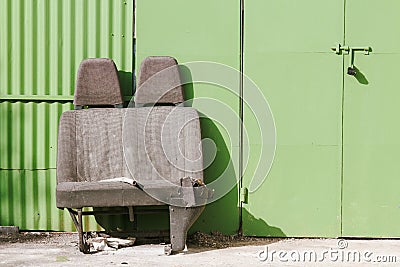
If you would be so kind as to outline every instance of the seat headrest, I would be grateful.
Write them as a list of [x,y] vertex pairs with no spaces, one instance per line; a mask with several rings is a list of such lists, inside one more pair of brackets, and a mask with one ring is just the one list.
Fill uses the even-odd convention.
[[181,85],[181,80],[178,63],[175,58],[167,56],[151,56],[144,59],[141,64],[138,77],[138,87],[135,97],[135,104],[142,104],[169,103],[176,104],[184,102],[183,88]]
[[107,105],[122,105],[123,101],[117,69],[113,60],[106,58],[90,58],[82,61],[78,71],[74,96],[74,106]]

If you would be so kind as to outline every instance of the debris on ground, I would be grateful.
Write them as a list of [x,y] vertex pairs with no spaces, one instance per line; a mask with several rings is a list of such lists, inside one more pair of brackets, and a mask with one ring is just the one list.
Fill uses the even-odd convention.
[[90,252],[100,251],[104,251],[113,250],[108,246],[106,242],[106,238],[101,237],[97,237],[95,238],[89,238],[87,241],[87,242],[90,247]]
[[0,226],[0,234],[18,234],[19,232],[19,227],[17,226]]
[[207,248],[222,249],[220,248],[235,247],[249,245],[264,245],[276,242],[280,240],[280,238],[255,237],[233,235],[225,235],[217,231],[214,231],[209,234],[201,232],[197,232],[189,236],[188,237],[187,241],[189,248],[194,247],[201,248],[199,247]]
[[1,244],[12,243],[32,243],[30,242],[39,243],[47,243],[47,241],[51,238],[51,234],[48,232],[18,232],[20,233],[10,234],[0,234],[0,246]]
[[17,234],[0,234],[0,248],[18,244],[22,244],[31,246],[32,242],[36,245],[49,245],[55,247],[62,247],[69,246],[78,247],[78,234],[74,232],[20,232]]
[[125,239],[109,237],[99,236],[97,237],[90,238],[86,241],[90,246],[90,251],[93,252],[99,251],[116,250],[120,248],[133,246],[136,240],[135,238],[131,238]]

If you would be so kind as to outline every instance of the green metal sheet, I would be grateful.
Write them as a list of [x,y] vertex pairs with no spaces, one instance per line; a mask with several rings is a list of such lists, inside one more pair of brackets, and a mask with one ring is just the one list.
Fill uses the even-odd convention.
[[[211,61],[221,63],[239,69],[240,54],[239,49],[240,39],[239,35],[240,1],[221,0],[217,1],[212,0],[198,1],[176,0],[171,1],[157,0],[136,0],[136,27],[137,49],[136,67],[146,56],[157,55],[173,56],[181,63],[196,61]],[[206,182],[210,182],[218,178],[226,169],[228,176],[238,179],[238,173],[230,167],[233,163],[238,165],[239,102],[238,91],[231,93],[223,88],[215,85],[197,83],[192,86],[185,86],[185,94],[187,99],[193,99],[192,105],[199,110],[203,117],[201,120],[202,138],[209,138],[213,140],[216,146],[216,157],[210,166],[204,172]],[[207,206],[205,210],[190,231],[202,230],[207,232],[217,230],[229,234],[235,233],[239,226],[238,201],[238,189],[236,186],[223,198]],[[218,112],[218,105],[206,104],[211,100],[231,108],[231,112],[235,114],[237,119],[232,121],[229,116],[223,116],[220,121],[210,118],[207,114]],[[229,125],[233,130],[227,133],[224,129]],[[208,153],[207,147],[204,153]]]
[[[0,225],[18,225],[23,230],[72,230],[70,216],[56,209],[54,196],[56,178],[55,174],[56,162],[58,120],[62,112],[71,109],[76,75],[80,62],[86,57],[108,57],[114,60],[118,68],[124,96],[132,95],[133,9],[133,0],[67,0],[63,1],[43,0],[34,1],[28,0],[0,0],[0,157],[0,194],[1,198]],[[86,230],[99,229],[92,218],[86,222]]]
[[[72,0],[57,1],[45,0],[34,1],[28,0],[17,1],[5,0],[1,2],[0,15],[0,29],[1,33],[0,48],[1,67],[0,72],[0,100],[5,96],[19,96],[23,95],[44,96],[73,96],[76,72],[82,59],[90,57],[108,57],[114,60],[122,75],[131,75],[132,67],[132,40],[133,0],[86,0],[82,1]],[[130,81],[126,94],[131,94],[132,83]]]
[[[50,104],[60,101],[71,101],[73,94],[77,70],[81,61],[88,57],[110,57],[115,61],[119,71],[123,89],[126,95],[132,95],[132,30],[133,1],[76,1],[72,0],[66,1],[10,1],[1,1],[2,6],[0,19],[1,31],[0,50],[1,65],[0,72],[0,101],[2,101],[2,123],[0,139],[4,140],[0,154],[0,169],[36,169],[55,168],[56,135],[59,113],[69,108],[59,108],[58,104]],[[7,104],[3,101],[25,101]],[[29,101],[46,101],[42,102],[29,103]],[[46,139],[51,137],[51,141]]]
[[[68,212],[57,209],[55,205],[55,189],[56,183],[55,178],[55,170],[0,170],[0,221],[2,226],[13,225],[19,226],[21,230],[44,230],[67,231],[75,231],[72,221]],[[90,230],[99,230],[101,229],[92,217],[85,221],[85,229]]]
[[[259,1],[245,1],[245,38],[244,71],[258,86],[270,105],[275,119],[277,142],[275,159],[269,174],[258,189],[249,193],[247,204],[243,204],[243,231],[245,235],[282,236],[315,236],[334,237],[340,235],[341,211],[341,144],[342,58],[330,52],[330,47],[343,39],[343,1],[330,2],[313,0],[301,1]],[[258,133],[257,121],[253,119],[250,109],[246,107],[244,115],[244,126],[249,134],[249,145],[243,148],[249,151],[250,158],[244,174],[244,186],[248,187],[258,166],[265,163],[265,158],[258,163],[260,152],[271,148],[260,145],[268,141]],[[244,99],[251,97],[245,83],[244,92]]]
[[352,46],[370,46],[375,54],[378,53],[400,53],[400,31],[399,27],[395,27],[399,24],[398,10],[400,3],[395,0],[378,1],[370,0],[365,1],[361,0],[353,0],[349,1],[346,1],[346,24],[346,44]]
[[[343,236],[379,237],[400,237],[400,230],[397,223],[400,218],[400,196],[399,192],[400,184],[399,178],[400,174],[399,155],[400,147],[400,127],[398,121],[400,93],[395,79],[398,74],[397,70],[400,60],[400,47],[399,28],[394,26],[400,24],[400,19],[397,13],[400,7],[400,2],[394,0],[382,2],[377,1],[347,1],[346,8],[346,43],[350,46],[370,46],[372,50],[371,55],[355,54],[355,65],[360,73],[355,77],[346,75],[345,82],[344,120],[343,209]],[[348,55],[345,60],[347,65]]]
[[73,108],[72,103],[42,102],[7,102],[0,102],[0,128],[1,132],[0,139],[1,148],[0,157],[0,169],[19,170],[55,169],[56,165],[57,137],[57,127],[60,116],[62,112]]

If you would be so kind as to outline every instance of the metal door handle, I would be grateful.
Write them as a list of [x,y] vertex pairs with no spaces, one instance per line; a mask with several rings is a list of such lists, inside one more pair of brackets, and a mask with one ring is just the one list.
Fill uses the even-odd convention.
[[349,54],[351,50],[354,51],[360,51],[364,52],[365,55],[369,55],[370,51],[371,53],[371,48],[369,47],[356,47],[342,46],[341,44],[337,44],[336,46],[330,48],[332,49],[335,53],[339,55],[343,53],[341,52],[346,52],[344,53]]
[[341,55],[342,53],[343,52],[350,55],[349,62],[349,66],[347,70],[347,74],[354,76],[357,74],[356,69],[354,66],[354,54],[359,51],[364,53],[364,55],[369,55],[371,51],[371,48],[369,47],[355,47],[343,46],[339,44],[331,48],[336,54]]

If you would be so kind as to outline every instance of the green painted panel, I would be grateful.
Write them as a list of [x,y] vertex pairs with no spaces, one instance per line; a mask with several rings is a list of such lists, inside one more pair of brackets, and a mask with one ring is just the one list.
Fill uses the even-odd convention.
[[202,1],[195,1],[175,0],[171,1],[155,0],[136,0],[136,25],[137,53],[138,59],[136,63],[138,65],[145,56],[152,55],[167,55],[176,57],[180,63],[191,61],[214,61],[229,65],[239,69],[239,19],[240,11],[238,1],[221,0],[219,1],[208,0]]
[[[333,45],[341,41],[343,37],[343,0],[335,1],[299,0],[283,0],[279,1],[273,0],[268,1],[256,0],[245,1],[245,53],[282,52],[320,52],[325,53]],[[251,43],[256,37],[261,42],[257,45]]]
[[383,1],[373,0],[352,0],[350,1],[346,1],[346,44],[352,46],[371,46],[374,53],[400,53],[400,36],[399,19],[398,11],[400,7],[399,1],[395,0],[387,0]]
[[[56,170],[38,170],[34,171],[24,170],[0,170],[0,225],[4,226],[11,225],[19,226],[21,230],[43,230],[66,231],[75,231],[72,221],[68,212],[57,209],[55,203],[55,188],[56,184],[55,175]],[[90,218],[84,221],[86,230],[101,230],[93,218]]]
[[[400,109],[398,101],[400,94],[395,79],[400,58],[400,40],[397,26],[400,21],[397,11],[400,7],[400,3],[394,0],[384,1],[362,1],[356,0],[346,2],[346,44],[350,46],[368,46],[372,47],[372,53],[368,56],[356,52],[354,62],[359,74],[355,77],[346,75],[345,79],[344,126],[343,148],[344,152],[343,173],[343,236],[381,237],[400,237],[400,231],[396,222],[400,219],[400,197],[398,193],[400,169],[398,162],[400,143],[399,138],[400,128],[397,124]],[[348,55],[345,61],[347,65]]]
[[[330,47],[343,39],[343,1],[330,2],[313,0],[301,1],[259,1],[245,2],[245,36],[244,71],[258,86],[270,105],[275,119],[277,147],[275,159],[268,177],[264,174],[265,181],[255,192],[249,192],[248,204],[243,204],[243,232],[247,235],[286,236],[318,236],[333,237],[340,236],[341,153],[342,58],[330,52]],[[256,120],[252,116],[251,106],[245,109],[244,125],[250,137],[248,145],[243,146],[245,151],[249,150],[250,159],[244,173],[244,186],[249,186],[254,175],[258,175],[256,169],[266,161],[262,158],[258,165],[260,151],[271,154],[270,147],[265,147],[267,133],[261,137]],[[251,97],[246,84],[243,91],[245,100]],[[259,105],[265,104],[260,100]]]
[[[274,164],[268,176],[260,188],[248,197],[248,204],[244,204],[243,230],[246,235],[262,236],[333,237],[340,235],[340,171],[339,167],[341,163],[337,146],[278,145]],[[255,169],[257,153],[252,152],[247,169]],[[262,149],[257,145],[251,145],[249,149],[256,150]],[[246,169],[245,178],[249,177]]]
[[[133,1],[101,1],[93,0],[77,1],[73,0],[63,1],[51,1],[47,0],[33,1],[24,0],[18,1],[2,1],[0,21],[1,36],[6,37],[0,39],[0,114],[2,117],[0,131],[1,148],[0,155],[0,169],[36,169],[55,168],[56,139],[58,120],[61,112],[71,108],[71,104],[65,104],[66,100],[71,101],[74,92],[75,78],[80,62],[86,57],[111,57],[118,67],[122,85],[125,95],[132,95],[132,29]],[[30,103],[25,101],[37,101]]]
[[[400,127],[398,121],[400,93],[395,78],[398,74],[397,67],[400,61],[400,53],[377,54],[373,53],[367,56],[356,54],[356,67],[363,73],[363,78],[358,77],[346,76],[345,82],[344,123],[344,150],[343,203],[343,236],[379,237],[400,237],[400,230],[397,223],[400,219],[400,196],[399,192],[400,184],[400,167],[399,163],[400,139]],[[375,39],[376,34],[372,31],[369,44],[374,49],[376,40],[378,45],[382,40]],[[370,20],[359,15],[359,19]],[[349,34],[353,32],[353,28],[349,27]],[[397,3],[391,9],[400,7]]]
[[[41,0],[37,1],[25,0],[17,1],[5,0],[1,2],[0,15],[0,30],[1,34],[0,47],[1,66],[0,71],[0,97],[7,95],[38,95],[69,96],[73,95],[76,73],[82,59],[90,57],[108,57],[114,60],[122,75],[132,75],[132,28],[133,0],[87,0],[81,1],[71,0],[59,1]],[[127,93],[131,92],[132,84],[131,82]]]
[[10,102],[0,102],[0,169],[7,169],[28,170],[56,168],[57,140],[57,129],[59,118],[62,112],[73,108],[72,103],[42,102]]
[[[146,56],[157,55],[166,55],[175,57],[181,63],[196,61],[211,61],[221,63],[239,69],[239,24],[240,14],[239,1],[222,0],[218,1],[211,0],[199,1],[175,0],[171,1],[157,0],[136,0],[136,27],[137,49],[136,67]],[[239,121],[238,116],[239,106],[238,87],[232,92],[216,85],[195,83],[185,86],[186,99],[192,99],[191,105],[199,110],[201,116],[202,138],[210,138],[215,145],[208,146],[204,144],[204,158],[216,152],[216,156],[211,165],[206,168],[204,172],[206,182],[210,182],[220,177],[222,173],[234,179],[238,179],[238,173],[232,166],[238,164],[238,145]],[[235,186],[226,196],[208,206],[192,228],[192,232],[198,230],[208,231],[217,230],[229,234],[235,233],[239,227],[238,202],[238,190]],[[222,107],[230,107],[230,115],[223,115]],[[192,75],[190,68],[185,75]],[[232,120],[233,115],[236,119]],[[218,119],[213,115],[217,115]]]

